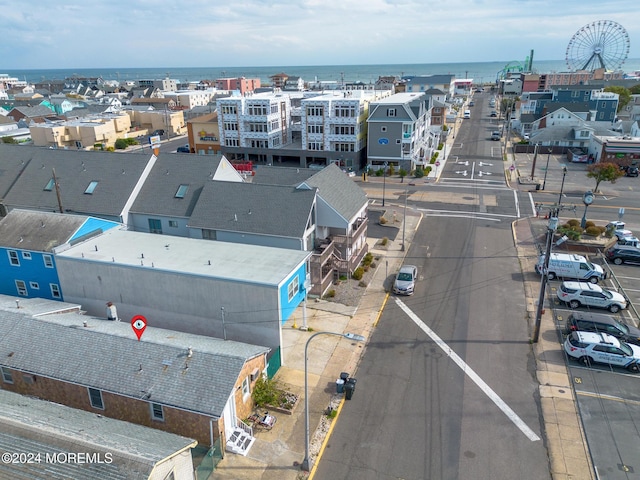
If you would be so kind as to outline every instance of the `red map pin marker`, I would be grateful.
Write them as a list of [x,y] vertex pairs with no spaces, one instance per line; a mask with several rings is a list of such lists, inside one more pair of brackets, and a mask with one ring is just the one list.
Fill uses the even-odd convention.
[[139,341],[147,326],[147,321],[145,317],[141,315],[137,315],[132,318],[131,323],[132,328],[136,335]]

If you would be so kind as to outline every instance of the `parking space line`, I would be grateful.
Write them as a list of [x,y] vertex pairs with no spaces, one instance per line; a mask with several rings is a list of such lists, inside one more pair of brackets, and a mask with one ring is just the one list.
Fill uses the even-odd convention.
[[403,303],[400,299],[396,298],[396,304],[408,315],[410,319],[434,341],[462,370],[494,403],[525,435],[530,441],[539,441],[540,437],[531,429],[527,426],[521,418],[492,390],[464,360],[454,351],[429,327],[411,310]]
[[579,390],[575,390],[576,395],[584,396],[606,400],[614,401],[627,404],[636,405],[640,405],[640,401],[634,400],[625,399],[620,397],[592,392],[583,391]]

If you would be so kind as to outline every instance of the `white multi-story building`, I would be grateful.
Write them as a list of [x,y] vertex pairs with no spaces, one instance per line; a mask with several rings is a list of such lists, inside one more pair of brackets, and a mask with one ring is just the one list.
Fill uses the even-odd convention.
[[218,118],[221,145],[224,152],[224,147],[237,147],[253,149],[270,149],[279,148],[291,144],[292,140],[290,125],[290,113],[291,109],[289,96],[280,92],[268,92],[245,96],[232,96],[217,100]]

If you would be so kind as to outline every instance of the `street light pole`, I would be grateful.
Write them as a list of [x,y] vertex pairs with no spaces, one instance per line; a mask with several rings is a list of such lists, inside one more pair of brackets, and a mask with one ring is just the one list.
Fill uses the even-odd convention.
[[302,462],[301,467],[302,471],[310,472],[309,438],[310,436],[309,427],[309,416],[308,393],[308,348],[311,341],[318,335],[331,335],[343,337],[355,341],[361,342],[365,340],[365,336],[349,333],[342,333],[324,331],[318,332],[310,336],[305,345],[305,358],[304,365],[305,379],[304,386],[305,408],[305,456]]
[[407,200],[408,194],[408,189],[405,189],[405,200],[404,205],[403,222],[402,243],[401,247],[401,251],[405,251],[405,239],[406,219]]
[[550,216],[547,233],[547,239],[543,269],[541,273],[541,282],[538,303],[535,320],[535,324],[532,342],[538,343],[541,321],[542,311],[543,309],[548,267],[551,254],[551,248],[553,241],[553,235],[557,228],[558,221],[557,212],[552,212],[552,216]]
[[550,155],[552,151],[552,150],[550,147],[548,150],[548,155],[545,169],[545,173],[543,183],[542,190],[545,190],[547,174],[549,165]]
[[563,191],[565,179],[565,177],[567,173],[567,167],[565,166],[563,166],[563,171],[562,169],[563,174],[561,186],[558,203],[559,207],[561,204]]
[[385,206],[385,194],[386,180],[386,176],[387,162],[384,162],[383,167],[383,191],[382,206]]

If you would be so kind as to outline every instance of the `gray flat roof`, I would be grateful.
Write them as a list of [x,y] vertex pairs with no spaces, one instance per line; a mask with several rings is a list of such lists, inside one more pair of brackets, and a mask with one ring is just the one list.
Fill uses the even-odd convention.
[[153,234],[112,229],[99,236],[74,246],[64,252],[58,253],[57,257],[78,259],[83,261],[96,262],[158,270],[249,283],[273,286],[278,286],[311,255],[311,252],[286,249]]

